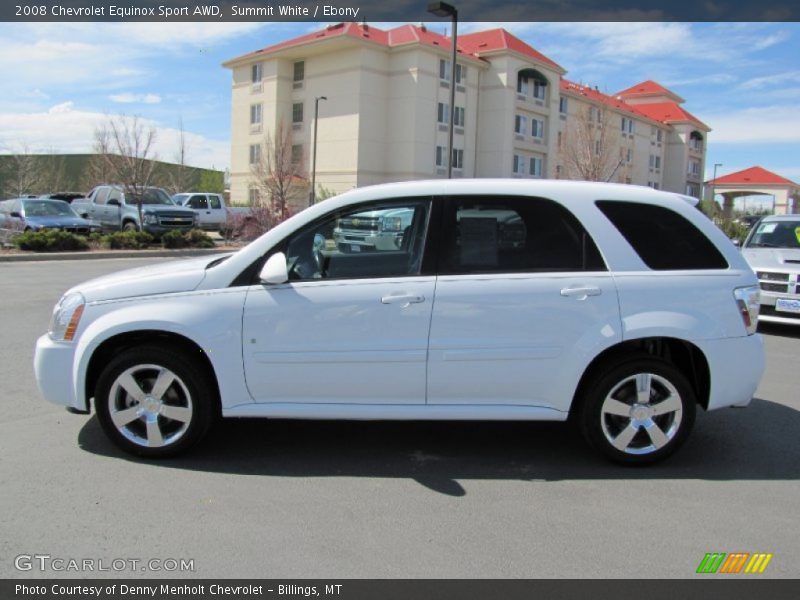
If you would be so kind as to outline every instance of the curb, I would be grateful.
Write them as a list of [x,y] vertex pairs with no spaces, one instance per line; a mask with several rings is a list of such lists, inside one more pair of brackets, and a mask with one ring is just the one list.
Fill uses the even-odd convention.
[[128,250],[93,252],[89,251],[41,253],[0,255],[0,262],[26,262],[49,261],[105,259],[118,258],[132,258],[189,257],[219,254],[238,251],[238,248],[209,248],[205,249],[140,250]]

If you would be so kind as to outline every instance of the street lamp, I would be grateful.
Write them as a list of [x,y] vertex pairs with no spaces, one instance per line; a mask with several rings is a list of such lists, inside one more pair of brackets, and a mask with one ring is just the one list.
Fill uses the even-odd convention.
[[723,163],[715,163],[713,166],[713,175],[711,184],[712,198],[711,197],[712,202],[715,202],[715,191],[716,183],[715,185],[717,171],[717,167],[721,167]]
[[454,119],[455,105],[456,68],[457,56],[457,34],[458,12],[454,6],[444,2],[433,2],[428,5],[428,12],[436,16],[443,17],[450,16],[452,21],[452,36],[450,89],[449,112],[448,153],[449,151],[448,170],[448,178],[452,178],[453,150]]
[[315,190],[316,168],[317,143],[318,121],[319,104],[320,100],[327,100],[327,96],[320,96],[315,98],[314,125],[314,137],[312,153],[311,185],[311,189],[309,195],[309,206],[312,206],[315,202]]

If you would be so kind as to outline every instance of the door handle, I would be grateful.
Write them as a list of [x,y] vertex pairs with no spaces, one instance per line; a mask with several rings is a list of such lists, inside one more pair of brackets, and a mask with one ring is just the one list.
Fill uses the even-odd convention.
[[424,296],[416,294],[407,294],[404,293],[400,294],[393,294],[381,297],[381,304],[394,304],[398,303],[402,304],[402,308],[406,308],[411,304],[424,302]]
[[594,286],[578,286],[576,287],[570,287],[561,289],[560,294],[565,297],[575,297],[579,300],[584,300],[589,296],[599,296],[602,292],[601,288]]

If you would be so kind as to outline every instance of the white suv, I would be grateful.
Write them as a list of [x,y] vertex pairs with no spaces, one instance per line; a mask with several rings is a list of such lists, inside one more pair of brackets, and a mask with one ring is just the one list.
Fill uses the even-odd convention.
[[[736,247],[709,221],[679,195],[633,186],[555,181],[442,180],[383,185],[352,191],[311,207],[276,227],[235,254],[179,261],[128,271],[82,284],[65,293],[55,308],[49,332],[38,340],[34,369],[45,398],[85,414],[92,403],[108,437],[126,451],[155,458],[183,451],[201,439],[216,416],[333,419],[537,420],[563,421],[572,415],[594,447],[617,462],[650,463],[670,454],[685,441],[692,427],[697,404],[705,410],[748,405],[765,367],[762,340],[755,332],[759,300],[757,280]],[[402,245],[364,254],[338,251],[332,237],[337,223],[351,215],[392,209],[413,213]]]

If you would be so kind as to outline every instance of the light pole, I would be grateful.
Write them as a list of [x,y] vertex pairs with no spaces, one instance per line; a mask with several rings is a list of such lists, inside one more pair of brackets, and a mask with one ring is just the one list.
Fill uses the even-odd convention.
[[311,189],[309,195],[309,206],[312,206],[315,202],[315,190],[316,168],[317,143],[318,121],[319,104],[320,100],[327,100],[327,96],[320,96],[315,98],[314,123],[314,137],[312,153],[311,185]]
[[456,73],[457,53],[457,34],[458,12],[454,6],[444,2],[433,2],[428,5],[428,12],[437,16],[442,17],[450,16],[452,21],[452,37],[450,91],[449,112],[448,149],[449,154],[448,165],[448,178],[452,178],[452,168],[454,156],[453,144],[454,126],[455,100]]

